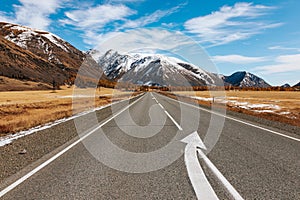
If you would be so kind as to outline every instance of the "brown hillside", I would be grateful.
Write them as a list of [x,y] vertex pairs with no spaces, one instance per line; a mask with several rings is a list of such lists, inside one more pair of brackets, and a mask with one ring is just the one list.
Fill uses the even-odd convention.
[[76,75],[76,70],[72,69],[60,69],[57,65],[53,64],[42,58],[35,55],[31,52],[22,48],[7,40],[0,36],[0,75],[21,80],[29,80],[37,82],[42,82],[51,84],[54,79],[56,83],[62,84],[66,80],[71,78],[71,77]]
[[84,58],[84,53],[77,49],[73,46],[67,42],[61,39],[57,36],[51,33],[43,31],[36,30],[26,27],[18,25],[2,22],[0,22],[0,34],[8,40],[16,44],[22,48],[28,50],[34,54],[54,64],[58,65],[62,68],[78,69],[80,66]]

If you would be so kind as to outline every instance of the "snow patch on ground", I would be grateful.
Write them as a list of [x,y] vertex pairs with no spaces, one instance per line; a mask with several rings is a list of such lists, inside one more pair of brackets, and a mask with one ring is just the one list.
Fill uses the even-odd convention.
[[[227,98],[223,97],[207,98],[205,97],[191,96],[191,98],[203,101],[211,102],[215,101],[214,102],[226,104],[230,106],[241,108],[254,111],[254,112],[263,113],[276,113],[274,112],[279,111],[282,109],[280,106],[273,104],[256,104],[247,102],[243,102],[236,100],[229,100],[232,99],[238,99],[236,98],[229,97]],[[281,112],[276,114],[285,115],[290,114],[290,112]]]
[[277,105],[269,104],[251,104],[247,102],[244,103],[248,103],[244,106],[240,106],[241,108],[248,109],[265,109],[280,110],[281,108],[281,107]]
[[288,115],[292,113],[290,112],[281,112],[278,114],[283,115]]
[[56,97],[64,99],[67,98],[91,98],[105,96],[111,96],[114,94],[106,94],[102,95],[97,95],[99,96],[91,95],[70,95],[62,96],[58,96]]
[[253,110],[253,112],[260,113],[275,113],[275,111],[273,110]]
[[213,98],[208,98],[202,97],[195,96],[191,97],[191,98],[199,100],[212,102],[213,100]]
[[79,114],[72,116],[72,117],[60,119],[53,122],[48,123],[43,125],[37,126],[25,131],[23,131],[13,134],[8,135],[0,138],[0,147],[8,144],[22,137],[32,134],[36,132],[50,128],[57,125],[61,123],[63,123],[76,118],[92,112],[103,109],[103,108],[107,106],[103,106],[89,111],[83,112]]

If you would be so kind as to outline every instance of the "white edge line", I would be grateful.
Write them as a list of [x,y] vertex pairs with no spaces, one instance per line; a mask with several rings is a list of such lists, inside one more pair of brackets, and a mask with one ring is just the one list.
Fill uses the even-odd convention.
[[9,135],[2,137],[0,137],[0,147],[4,146],[11,143],[13,141],[26,136],[29,135],[36,133],[36,132],[51,128],[59,124],[67,122],[76,118],[81,117],[85,115],[89,114],[96,111],[99,111],[113,105],[124,102],[125,101],[130,100],[133,98],[141,96],[142,94],[136,96],[131,98],[118,101],[102,106],[86,111],[84,111],[75,115],[65,118],[59,119],[55,121],[47,123],[46,124],[34,127],[27,130],[21,131],[17,133]]
[[52,162],[59,157],[65,153],[80,142],[82,141],[96,131],[113,119],[122,113],[136,103],[142,98],[140,96],[139,99],[138,99],[129,105],[127,106],[116,114],[111,117],[97,127],[86,134],[73,143],[43,163],[37,167],[35,168],[24,176],[19,179],[4,189],[0,192],[0,198],[10,191],[12,190],[19,185],[36,173]]
[[84,115],[86,115],[96,111],[99,111],[113,105],[127,101],[140,96],[144,94],[142,92],[142,94],[132,97],[131,98],[118,101],[102,106],[86,111],[84,111],[75,115],[69,117],[56,120],[52,122],[49,122],[45,124],[30,128],[30,129],[18,132],[18,133],[11,134],[6,136],[0,137],[0,147],[4,146],[11,143],[15,140],[17,140],[21,138],[35,133],[43,130],[51,128],[59,124],[67,122],[76,118],[81,117]]
[[243,200],[243,199],[239,193],[236,190],[230,183],[222,174],[217,168],[207,157],[202,151],[203,150],[198,149],[197,151],[202,159],[215,175],[221,182],[230,194],[235,200]]
[[300,142],[300,139],[277,132],[263,127],[246,122],[243,121],[235,118],[220,114],[221,113],[214,112],[204,108],[199,107],[183,102],[173,99],[169,97],[167,97],[163,95],[159,94],[160,95],[164,97],[168,98],[172,100],[189,106],[200,109],[201,110],[214,114],[219,116],[224,117],[231,120],[245,124],[262,130],[267,131],[274,134],[287,138]]

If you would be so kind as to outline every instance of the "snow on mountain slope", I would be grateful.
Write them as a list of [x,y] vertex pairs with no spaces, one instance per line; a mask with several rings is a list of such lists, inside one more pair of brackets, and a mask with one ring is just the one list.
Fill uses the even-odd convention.
[[69,52],[68,47],[62,39],[55,35],[51,33],[46,32],[39,30],[35,30],[33,29],[20,26],[18,25],[8,24],[2,27],[5,28],[12,29],[10,30],[16,30],[21,32],[20,34],[16,34],[14,33],[16,32],[12,31],[9,35],[5,36],[5,39],[9,40],[14,43],[23,48],[27,49],[27,42],[31,40],[35,36],[41,35],[41,42],[45,42],[42,37],[44,37],[51,41],[54,44],[59,47],[63,50]]
[[0,22],[0,34],[6,39],[14,43],[20,47],[26,50],[30,51],[36,55],[52,63],[62,65],[63,68],[67,67],[68,68],[79,68],[80,64],[83,60],[84,54],[80,51],[67,42],[63,40],[57,36],[51,33],[45,31],[33,29],[19,25],[2,22]]
[[300,82],[296,84],[292,87],[300,87]]
[[271,86],[262,79],[263,78],[258,77],[255,75],[248,72],[242,71],[243,72],[238,72],[234,73],[231,75],[224,78],[224,80],[227,84],[228,83],[233,86],[240,87],[255,87],[262,88],[269,87]]
[[136,61],[136,58],[128,54],[129,55],[124,55],[118,54],[118,52],[111,50],[107,52],[102,56],[97,61],[101,66],[104,70],[104,73],[111,79],[115,79],[119,78],[125,73],[131,69],[131,64]]
[[116,51],[110,50],[103,55],[98,58],[94,57],[99,64],[103,69],[105,74],[111,79],[119,79],[120,81],[124,81],[142,85],[210,85],[214,85],[215,81],[211,74],[205,71],[194,65],[185,62],[177,58],[169,57],[157,54],[120,54]]

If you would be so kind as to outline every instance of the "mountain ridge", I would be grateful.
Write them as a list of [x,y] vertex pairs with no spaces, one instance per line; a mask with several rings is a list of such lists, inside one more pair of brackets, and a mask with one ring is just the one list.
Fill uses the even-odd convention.
[[290,84],[286,83],[281,86],[279,87],[286,88],[290,88],[292,86]]
[[95,70],[103,70],[105,80],[127,82],[139,85],[170,86],[210,86],[231,85],[237,87],[271,87],[261,78],[248,72],[236,72],[229,76],[211,73],[204,70],[199,67],[176,58],[157,54],[143,54],[139,53],[133,54],[121,54],[114,50],[110,50],[101,55],[100,53],[95,50],[90,51],[89,54],[82,52],[67,42],[55,35],[51,33],[5,22],[0,22],[0,32],[1,64],[0,69],[1,75],[11,78],[22,79],[50,84],[55,80],[58,84],[62,84],[66,82],[73,84],[78,71],[86,56],[91,55],[96,61],[89,59],[89,64],[95,68],[85,72],[86,76],[95,73]]
[[104,72],[109,78],[120,81],[131,82],[134,84],[145,85],[149,85],[166,86],[170,85],[177,86],[184,85],[180,80],[185,81],[185,85],[212,85],[214,84],[217,78],[212,74],[203,70],[200,68],[189,63],[187,63],[179,59],[158,54],[142,54],[138,53],[132,54],[121,54],[114,50],[109,50],[101,56],[97,57],[94,56],[94,58],[103,69]]
[[83,65],[88,64],[93,67],[85,68],[89,70],[82,71],[80,79],[91,79],[90,74],[94,74],[101,69],[98,65],[89,58],[87,59],[87,55],[74,47],[69,43],[65,41],[53,34],[48,32],[14,24],[4,22],[0,22],[0,45],[1,49],[0,60],[1,64],[0,69],[1,75],[12,78],[24,81],[32,81],[44,83],[51,85],[55,82],[56,85],[70,84],[74,84],[79,68]]
[[300,87],[300,82],[299,82],[292,87]]
[[242,87],[253,87],[264,88],[271,87],[271,85],[269,84],[261,78],[249,72],[243,71],[238,71],[229,76],[224,76],[223,80],[224,80],[225,83],[230,85],[232,86],[244,88]]
[[0,34],[6,39],[14,43],[23,49],[31,51],[34,54],[54,64],[62,66],[61,67],[78,69],[83,61],[85,54],[73,46],[69,43],[63,40],[57,36],[53,34],[48,32],[14,24],[2,22],[0,22]]
[[[236,72],[229,76],[223,76],[225,75],[211,73],[204,70],[199,67],[181,60],[177,58],[169,57],[157,54],[121,54],[114,50],[109,50],[100,56],[98,52],[94,52],[94,58],[101,66],[105,74],[112,79],[122,81],[131,81],[135,84],[143,85],[168,86],[168,85],[179,86],[178,83],[181,79],[186,81],[185,85],[198,86],[220,86],[220,85],[240,87],[261,87],[259,88],[271,87],[272,86],[261,78],[248,72]],[[156,76],[151,76],[151,74],[156,74]],[[176,75],[181,73],[181,77]]]
[[11,78],[22,80],[27,80],[46,83],[51,84],[54,78],[57,83],[62,83],[64,80],[69,78],[65,70],[58,68],[53,64],[42,58],[37,56],[31,52],[23,49],[15,44],[7,40],[0,36],[0,50],[1,48],[0,55],[0,75],[5,76]]

